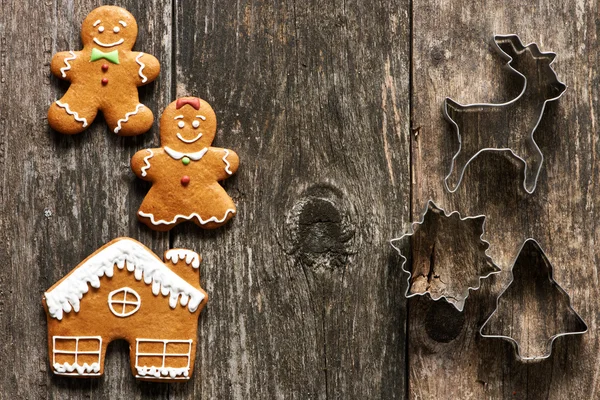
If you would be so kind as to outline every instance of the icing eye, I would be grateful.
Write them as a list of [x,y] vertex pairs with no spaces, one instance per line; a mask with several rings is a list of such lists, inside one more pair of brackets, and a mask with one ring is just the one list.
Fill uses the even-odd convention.
[[100,33],[104,32],[105,28],[103,26],[99,26],[98,29],[98,30]]
[[117,26],[116,25],[113,29],[114,34],[115,33],[118,33],[120,30],[121,29]]
[[178,125],[179,128],[183,128],[185,125],[186,124],[182,121],[180,121],[179,120]]
[[192,123],[193,128],[198,128],[200,124],[199,121],[195,120]]

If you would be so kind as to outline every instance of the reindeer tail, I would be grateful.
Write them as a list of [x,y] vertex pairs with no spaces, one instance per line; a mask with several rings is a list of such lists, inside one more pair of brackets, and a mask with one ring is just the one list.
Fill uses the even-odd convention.
[[457,120],[456,115],[463,110],[464,106],[456,102],[450,98],[446,98],[444,102],[443,109],[444,115],[447,120],[456,123]]

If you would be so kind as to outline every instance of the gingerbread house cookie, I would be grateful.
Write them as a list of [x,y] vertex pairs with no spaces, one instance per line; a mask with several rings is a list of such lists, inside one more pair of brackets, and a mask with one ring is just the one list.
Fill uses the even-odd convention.
[[203,228],[209,229],[216,228],[224,224],[236,214],[235,204],[219,182],[233,175],[238,170],[239,158],[233,150],[211,146],[216,133],[216,115],[208,102],[194,97],[185,97],[172,102],[163,112],[160,122],[160,138],[162,147],[142,150],[136,153],[131,160],[131,168],[139,178],[152,182],[152,187],[144,199],[138,211],[138,219],[152,229],[162,231],[168,230],[185,221],[191,221]]
[[102,6],[90,12],[83,22],[81,29],[83,49],[78,51],[64,51],[54,55],[51,62],[51,71],[58,78],[71,82],[71,86],[63,97],[52,104],[48,111],[48,123],[54,129],[65,134],[75,134],[81,132],[90,125],[101,110],[111,131],[118,135],[127,136],[141,134],[150,129],[153,123],[153,114],[151,110],[139,102],[137,87],[148,84],[156,79],[160,70],[160,64],[154,56],[142,52],[132,51],[137,37],[138,29],[136,21],[132,14],[118,6]]
[[44,294],[43,303],[47,314],[49,355],[51,368],[55,374],[82,377],[99,376],[103,374],[105,353],[108,345],[114,339],[124,339],[129,343],[131,370],[135,377],[142,380],[161,381],[189,380],[193,372],[196,347],[198,319],[200,312],[207,302],[207,295],[199,285],[199,272],[200,256],[190,250],[174,249],[165,252],[164,262],[142,244],[130,238],[118,238],[103,246],[82,262]]

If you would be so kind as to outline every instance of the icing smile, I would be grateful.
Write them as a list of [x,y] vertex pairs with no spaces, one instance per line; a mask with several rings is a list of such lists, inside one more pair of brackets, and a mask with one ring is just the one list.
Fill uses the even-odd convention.
[[185,143],[190,144],[195,142],[200,139],[203,135],[204,134],[200,133],[193,139],[189,140],[184,139],[178,131],[177,136],[178,139]]
[[122,37],[119,41],[111,43],[105,44],[107,43],[100,42],[97,38],[93,38],[94,43],[95,43],[100,46],[105,47],[111,47],[119,45],[123,43],[124,41],[124,39]]

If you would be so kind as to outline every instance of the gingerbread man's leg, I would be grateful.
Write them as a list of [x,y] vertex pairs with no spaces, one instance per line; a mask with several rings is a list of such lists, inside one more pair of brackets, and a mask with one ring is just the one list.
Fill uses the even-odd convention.
[[86,103],[80,100],[73,90],[68,90],[64,97],[52,104],[48,111],[48,122],[52,129],[54,129],[64,134],[76,134],[81,132],[87,128],[92,123],[96,116],[98,109],[96,104],[91,103],[89,98]]
[[137,97],[131,101],[117,101],[103,108],[105,118],[110,130],[116,134],[122,136],[132,136],[141,134],[149,130],[152,126],[154,119],[152,111],[148,107],[138,102]]

